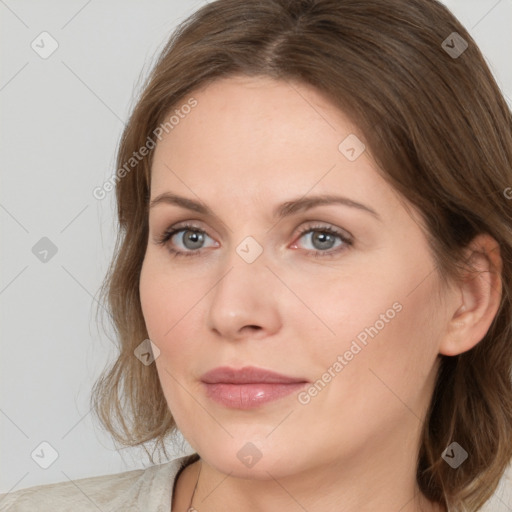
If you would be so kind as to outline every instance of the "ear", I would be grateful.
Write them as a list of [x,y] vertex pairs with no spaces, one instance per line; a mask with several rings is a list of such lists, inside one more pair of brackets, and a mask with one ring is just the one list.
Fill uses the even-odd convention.
[[453,312],[439,346],[439,353],[449,356],[457,355],[469,350],[481,341],[488,331],[499,308],[502,294],[502,262],[499,245],[494,238],[487,234],[478,234],[467,247],[465,261],[468,267],[465,271],[463,282],[456,286],[456,300],[451,302]]

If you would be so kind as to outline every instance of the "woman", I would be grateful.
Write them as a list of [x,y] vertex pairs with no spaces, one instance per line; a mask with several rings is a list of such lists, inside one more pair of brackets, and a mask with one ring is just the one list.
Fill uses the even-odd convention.
[[104,286],[120,341],[120,357],[96,384],[92,400],[99,418],[116,439],[130,447],[153,441],[166,453],[164,442],[180,431],[196,453],[148,469],[76,481],[80,492],[68,484],[54,484],[8,494],[6,510],[50,510],[60,510],[73,499],[75,509],[187,511],[247,510],[369,511],[478,511],[492,495],[512,456],[512,342],[512,221],[510,197],[512,158],[511,114],[474,40],[446,8],[435,0],[217,0],[201,8],[180,26],[161,55],[123,133],[115,179],[120,229],[116,254]]

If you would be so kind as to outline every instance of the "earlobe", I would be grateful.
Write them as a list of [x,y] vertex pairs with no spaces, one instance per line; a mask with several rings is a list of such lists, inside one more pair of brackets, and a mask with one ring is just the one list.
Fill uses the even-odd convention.
[[456,300],[453,314],[449,321],[439,347],[439,352],[444,355],[452,356],[460,354],[471,349],[480,342],[488,331],[498,311],[502,294],[502,262],[499,245],[494,238],[487,234],[481,234],[473,239],[466,252],[466,269],[463,281],[459,285],[457,302]]

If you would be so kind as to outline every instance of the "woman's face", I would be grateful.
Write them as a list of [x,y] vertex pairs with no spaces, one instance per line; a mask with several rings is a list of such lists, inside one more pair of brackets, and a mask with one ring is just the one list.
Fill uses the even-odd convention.
[[[236,77],[218,81],[190,95],[198,102],[156,145],[152,168],[151,201],[168,193],[205,206],[207,213],[162,199],[150,207],[148,243],[140,280],[141,303],[149,336],[160,352],[155,362],[167,403],[184,437],[206,462],[225,473],[255,478],[284,475],[324,464],[337,464],[341,471],[365,460],[377,465],[415,468],[418,437],[434,385],[440,338],[449,313],[439,300],[439,278],[419,223],[407,212],[392,188],[380,177],[358,137],[363,137],[331,103],[309,86],[259,78]],[[287,388],[293,391],[275,400],[260,401],[278,387],[216,386],[227,392],[228,404],[210,398],[201,376],[222,365],[238,369],[250,365],[308,382]],[[357,207],[337,202],[315,204],[317,197],[339,196],[364,205]],[[172,228],[178,231],[163,244],[156,243]]]

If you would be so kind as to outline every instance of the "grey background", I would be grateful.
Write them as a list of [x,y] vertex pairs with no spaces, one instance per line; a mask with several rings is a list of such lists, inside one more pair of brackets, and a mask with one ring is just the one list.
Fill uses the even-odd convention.
[[[115,154],[121,132],[145,76],[177,23],[206,2],[200,1],[153,0],[149,2],[110,0],[68,1],[0,0],[0,53],[1,158],[0,219],[2,230],[0,274],[1,336],[0,383],[0,493],[38,485],[141,468],[148,465],[141,449],[121,449],[93,422],[88,403],[91,387],[106,361],[114,357],[113,345],[95,321],[96,297],[114,248],[114,192],[101,201],[94,198],[91,192],[115,172]],[[475,38],[508,101],[512,106],[512,65],[509,58],[512,45],[512,0],[448,0],[444,2]],[[30,45],[45,30],[58,42],[58,49],[46,59],[41,58]],[[45,470],[30,456],[42,441],[51,444],[59,457]],[[512,511],[512,486],[503,479],[493,511]],[[33,252],[34,246],[45,236],[57,247],[57,253],[42,263]],[[174,456],[185,454],[176,446]],[[43,447],[46,458],[52,451]]]

